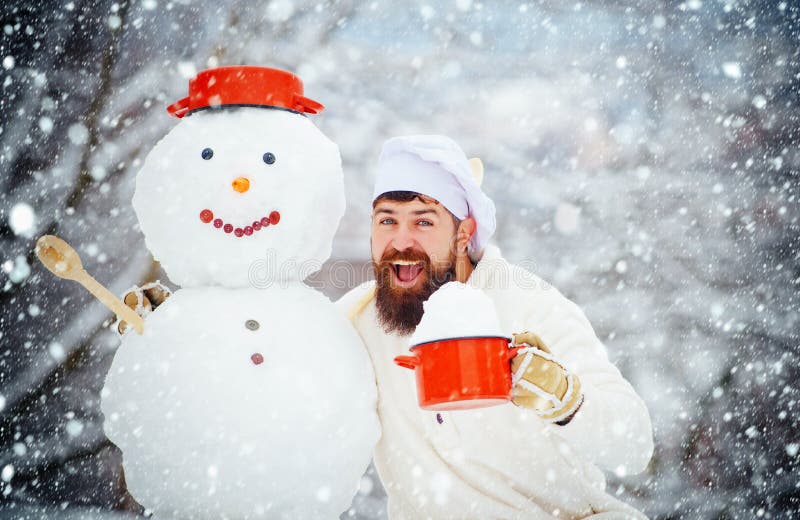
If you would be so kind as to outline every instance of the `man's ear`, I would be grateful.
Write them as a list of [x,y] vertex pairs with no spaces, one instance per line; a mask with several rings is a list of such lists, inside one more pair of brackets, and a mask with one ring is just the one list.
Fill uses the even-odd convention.
[[476,224],[475,219],[471,217],[468,217],[460,222],[457,232],[456,242],[457,248],[457,254],[466,253],[469,242],[476,230]]

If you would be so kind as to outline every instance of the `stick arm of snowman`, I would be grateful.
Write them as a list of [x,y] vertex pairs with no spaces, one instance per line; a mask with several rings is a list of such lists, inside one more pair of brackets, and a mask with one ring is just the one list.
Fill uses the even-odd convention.
[[35,249],[36,256],[47,269],[60,278],[76,281],[82,285],[93,295],[120,318],[132,325],[135,330],[141,335],[144,330],[144,319],[85,271],[82,265],[81,259],[75,250],[62,239],[53,235],[44,235],[38,239]]

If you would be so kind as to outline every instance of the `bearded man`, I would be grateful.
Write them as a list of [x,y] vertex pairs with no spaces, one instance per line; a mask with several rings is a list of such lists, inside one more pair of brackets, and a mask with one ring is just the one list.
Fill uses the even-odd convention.
[[[383,431],[373,459],[387,494],[390,519],[448,519],[643,518],[642,513],[606,494],[602,468],[624,475],[644,471],[653,452],[652,429],[646,406],[610,360],[581,309],[534,275],[505,261],[496,247],[486,244],[495,230],[495,205],[481,190],[459,145],[443,136],[409,136],[392,138],[384,144],[378,163],[371,226],[371,250],[375,279],[350,291],[338,302],[363,339],[373,362],[379,394],[378,410]],[[459,281],[482,290],[491,299],[507,335],[530,348],[511,365],[514,384],[512,403],[488,408],[435,413],[421,409],[417,403],[414,373],[394,365],[393,357],[408,353],[410,335],[422,319],[424,302],[445,283]],[[541,375],[557,373],[556,380]]]

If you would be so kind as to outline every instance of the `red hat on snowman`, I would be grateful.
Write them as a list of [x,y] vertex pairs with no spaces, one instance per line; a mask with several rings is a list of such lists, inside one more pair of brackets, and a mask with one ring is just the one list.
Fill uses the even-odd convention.
[[324,109],[323,105],[303,95],[303,84],[299,77],[289,72],[272,68],[252,66],[230,66],[204,70],[198,73],[189,83],[189,95],[167,107],[168,114],[180,118],[198,111],[226,107],[259,107],[285,110],[301,114],[309,113],[316,114]]

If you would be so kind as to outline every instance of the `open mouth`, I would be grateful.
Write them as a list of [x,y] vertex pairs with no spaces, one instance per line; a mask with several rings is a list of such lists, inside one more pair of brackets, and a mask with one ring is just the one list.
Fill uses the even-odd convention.
[[280,213],[277,211],[270,212],[268,216],[262,217],[261,219],[253,221],[251,224],[243,226],[235,226],[231,223],[227,223],[220,218],[215,218],[213,212],[207,208],[201,211],[199,216],[201,221],[206,224],[211,223],[213,227],[221,230],[227,234],[233,233],[236,237],[251,236],[256,232],[269,226],[277,225],[280,221]]
[[405,288],[414,286],[424,269],[423,263],[419,262],[398,260],[390,263],[392,264],[395,281],[398,285]]

